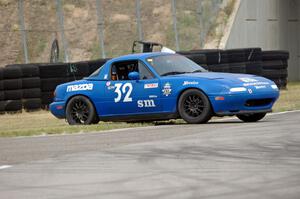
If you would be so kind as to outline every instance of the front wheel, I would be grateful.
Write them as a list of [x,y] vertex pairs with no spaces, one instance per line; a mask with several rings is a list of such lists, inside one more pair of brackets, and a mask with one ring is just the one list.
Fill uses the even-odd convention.
[[71,125],[84,125],[95,124],[99,122],[99,119],[97,115],[93,105],[89,99],[83,96],[74,96],[68,103],[66,109],[66,116],[67,122]]
[[211,119],[212,115],[212,109],[209,100],[205,94],[199,90],[195,89],[190,89],[185,91],[184,91],[180,97],[178,103],[178,111],[180,115],[187,123],[194,124],[205,123],[209,121]]
[[241,120],[245,122],[256,122],[262,119],[266,116],[266,113],[256,113],[252,114],[248,114],[238,115],[236,116]]

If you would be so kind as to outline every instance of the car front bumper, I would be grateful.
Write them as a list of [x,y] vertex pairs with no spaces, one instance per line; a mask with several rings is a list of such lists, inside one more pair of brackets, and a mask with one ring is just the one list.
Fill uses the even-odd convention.
[[[279,94],[278,92],[269,92],[271,93],[259,94],[228,94],[220,96],[210,96],[209,98],[214,111],[215,115],[219,116],[234,115],[243,114],[254,113],[271,112],[272,110],[273,105],[278,98]],[[267,103],[259,103],[267,99],[270,101]],[[251,101],[257,102],[257,104],[255,103],[249,105],[249,102],[253,102]]]

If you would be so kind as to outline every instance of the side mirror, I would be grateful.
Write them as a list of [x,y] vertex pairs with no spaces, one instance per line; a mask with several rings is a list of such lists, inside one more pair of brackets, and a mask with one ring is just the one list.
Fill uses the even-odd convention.
[[140,78],[140,76],[138,72],[131,72],[128,74],[128,78],[131,80],[139,80]]

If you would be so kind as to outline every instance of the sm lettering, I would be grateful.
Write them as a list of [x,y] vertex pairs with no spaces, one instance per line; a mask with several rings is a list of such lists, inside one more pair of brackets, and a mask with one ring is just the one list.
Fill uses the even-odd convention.
[[146,107],[144,108],[152,107],[156,107],[154,100],[138,100],[137,103],[139,108],[141,108]]

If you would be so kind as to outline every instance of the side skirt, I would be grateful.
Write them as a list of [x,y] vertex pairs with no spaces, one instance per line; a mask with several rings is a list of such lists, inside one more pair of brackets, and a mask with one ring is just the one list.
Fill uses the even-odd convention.
[[268,113],[272,112],[272,109],[266,109],[262,110],[257,110],[241,111],[234,111],[222,112],[218,112],[214,114],[217,116],[221,116],[219,117],[228,116],[232,116],[237,115],[248,114],[263,113]]
[[157,114],[148,114],[140,115],[142,114],[136,115],[117,116],[99,116],[99,119],[102,121],[107,121],[120,122],[124,122],[143,121],[156,121],[163,120],[176,119],[180,118],[178,114],[176,113],[159,113],[161,114],[155,113]]

